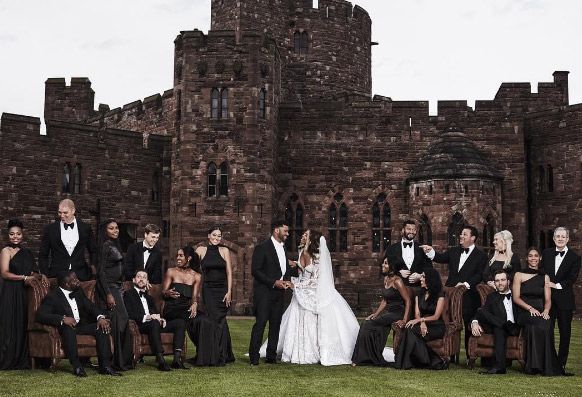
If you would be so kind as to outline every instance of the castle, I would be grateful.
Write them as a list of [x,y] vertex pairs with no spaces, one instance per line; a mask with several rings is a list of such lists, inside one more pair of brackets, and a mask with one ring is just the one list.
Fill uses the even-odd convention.
[[[464,100],[438,102],[438,116],[430,116],[427,101],[398,101],[378,95],[371,97],[371,18],[365,10],[344,0],[320,0],[316,9],[311,0],[212,0],[210,32],[182,31],[175,40],[174,83],[170,89],[112,110],[102,103],[95,110],[94,93],[88,78],[72,78],[69,86],[61,77],[46,80],[44,117],[47,135],[39,135],[40,118],[2,113],[0,135],[0,202],[5,220],[16,217],[24,220],[29,247],[38,248],[42,227],[55,218],[58,201],[69,196],[76,202],[79,216],[95,226],[109,216],[119,220],[123,246],[141,238],[146,222],[161,225],[166,266],[172,266],[177,247],[205,241],[208,227],[217,224],[224,228],[225,244],[232,249],[234,262],[234,312],[248,314],[252,297],[251,256],[255,244],[268,236],[271,217],[284,216],[292,227],[287,247],[293,257],[302,231],[310,227],[322,231],[332,252],[337,287],[356,311],[363,313],[376,303],[379,286],[379,261],[387,244],[398,240],[402,222],[410,217],[420,222],[419,240],[441,249],[456,244],[459,227],[466,222],[483,231],[478,244],[489,250],[495,232],[506,228],[514,234],[514,249],[523,259],[528,245],[552,246],[552,229],[559,224],[570,228],[571,248],[582,252],[582,104],[568,105],[568,71],[555,71],[551,82],[539,83],[535,94],[528,83],[502,83],[493,100],[478,100],[473,110]],[[582,284],[578,282],[575,293],[582,296]]]

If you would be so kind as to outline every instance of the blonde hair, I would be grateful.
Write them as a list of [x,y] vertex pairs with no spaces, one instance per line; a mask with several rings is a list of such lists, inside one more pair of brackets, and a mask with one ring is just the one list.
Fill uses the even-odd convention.
[[[504,241],[505,247],[505,252],[506,258],[504,262],[503,269],[506,269],[510,267],[511,260],[513,255],[512,249],[513,237],[511,233],[507,230],[502,230],[494,235],[494,239],[499,237]],[[491,265],[495,260],[497,256],[498,252],[496,251],[490,261],[489,265]]]

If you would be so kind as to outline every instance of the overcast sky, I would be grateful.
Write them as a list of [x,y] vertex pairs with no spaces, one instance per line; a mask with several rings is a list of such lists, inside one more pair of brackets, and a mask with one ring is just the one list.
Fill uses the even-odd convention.
[[[570,103],[582,103],[582,0],[495,0],[474,1],[460,0],[360,0],[355,2],[367,10],[373,19],[373,40],[380,43],[373,50],[373,93],[391,97],[395,100],[430,100],[431,114],[436,114],[436,100],[466,99],[472,107],[476,99],[492,99],[501,82],[531,82],[533,91],[537,91],[537,82],[551,81],[554,70],[570,70]],[[44,82],[48,77],[89,77],[96,94],[95,106],[103,102],[114,108],[172,87],[173,41],[180,30],[199,29],[207,33],[210,25],[210,0],[102,0],[96,1],[62,0],[0,0],[0,111],[41,117],[43,112]]]

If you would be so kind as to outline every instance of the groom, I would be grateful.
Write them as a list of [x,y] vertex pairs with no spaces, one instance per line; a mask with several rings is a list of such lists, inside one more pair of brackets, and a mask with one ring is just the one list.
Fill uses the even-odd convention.
[[259,352],[266,323],[269,322],[268,340],[265,363],[276,364],[276,351],[278,343],[280,325],[283,313],[284,290],[293,285],[289,282],[282,279],[299,275],[295,264],[290,265],[284,247],[284,243],[289,234],[289,228],[284,220],[274,220],[271,224],[271,237],[255,247],[252,260],[253,290],[253,305],[256,321],[252,329],[249,351],[250,365],[259,365]]

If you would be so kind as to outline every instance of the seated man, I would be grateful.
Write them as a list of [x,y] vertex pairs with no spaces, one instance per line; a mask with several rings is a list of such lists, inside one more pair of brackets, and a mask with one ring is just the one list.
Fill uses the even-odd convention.
[[146,288],[148,284],[148,274],[143,270],[137,272],[133,279],[133,288],[124,292],[124,302],[130,319],[134,320],[137,324],[141,333],[148,335],[149,343],[152,351],[155,355],[158,363],[158,369],[161,371],[170,371],[170,368],[164,359],[161,338],[161,333],[174,333],[173,343],[174,353],[173,361],[171,367],[177,369],[186,369],[181,360],[181,354],[183,349],[185,336],[185,322],[181,319],[175,319],[168,322],[161,317],[155,306],[153,298],[147,293]]
[[87,376],[78,356],[76,335],[92,335],[96,338],[99,369],[99,373],[114,376],[122,376],[111,368],[111,354],[109,334],[111,329],[110,321],[106,319],[102,312],[88,299],[81,288],[79,280],[74,272],[69,270],[59,273],[57,278],[59,287],[51,291],[43,300],[36,314],[36,322],[57,327],[61,336],[63,348],[73,368],[73,372],[76,376],[83,377]]
[[495,272],[494,277],[495,286],[497,290],[488,295],[483,307],[479,308],[474,319],[471,324],[471,331],[474,336],[480,336],[484,332],[489,333],[494,335],[494,344],[495,350],[494,365],[487,371],[480,372],[484,374],[506,374],[506,340],[508,336],[515,336],[519,334],[520,329],[514,320],[517,313],[517,308],[513,302],[512,296],[509,286],[509,281],[507,272],[502,269]]

